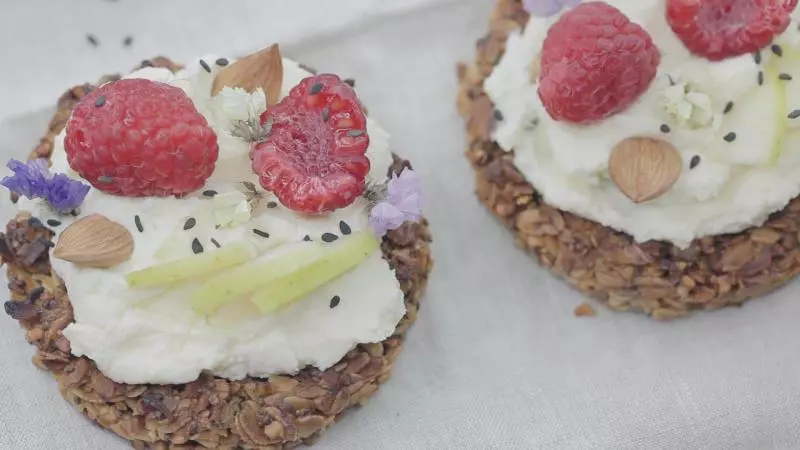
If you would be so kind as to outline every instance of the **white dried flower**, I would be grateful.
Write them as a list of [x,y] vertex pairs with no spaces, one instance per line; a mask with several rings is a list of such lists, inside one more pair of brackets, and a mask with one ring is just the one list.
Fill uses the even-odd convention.
[[248,198],[244,193],[237,191],[217,195],[212,199],[214,211],[214,215],[217,225],[221,228],[231,228],[248,222],[251,218],[251,205]]
[[241,88],[225,86],[212,100],[212,108],[216,123],[224,124],[226,129],[230,130],[231,134],[248,142],[257,142],[263,140],[272,128],[266,124],[262,126],[260,122],[260,116],[267,110],[267,101],[266,96],[262,88],[258,88],[252,92],[248,92]]
[[247,121],[253,118],[258,118],[267,109],[267,101],[263,89],[259,88],[250,93],[241,88],[225,86],[213,99],[217,111],[230,122],[239,121]]
[[669,116],[670,115],[680,127],[692,129],[704,128],[710,126],[714,120],[714,115],[710,96],[702,92],[694,91],[687,83],[677,83],[663,90],[659,99],[661,105]]

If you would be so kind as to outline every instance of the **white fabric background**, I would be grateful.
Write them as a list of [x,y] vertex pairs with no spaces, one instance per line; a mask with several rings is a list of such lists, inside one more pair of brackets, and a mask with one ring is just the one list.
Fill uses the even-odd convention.
[[[326,450],[505,449],[800,449],[800,365],[798,284],[748,305],[662,325],[633,314],[615,314],[600,308],[599,318],[576,319],[571,312],[583,299],[539,268],[531,259],[516,250],[509,235],[474,199],[471,173],[463,156],[463,126],[454,109],[456,59],[471,57],[474,40],[483,33],[491,0],[342,1],[137,1],[142,9],[125,0],[109,5],[89,0],[2,2],[0,17],[3,61],[17,61],[0,76],[0,111],[6,115],[33,109],[30,114],[16,114],[0,126],[0,155],[24,155],[42,131],[52,111],[35,108],[51,103],[71,83],[94,78],[105,69],[125,68],[157,51],[184,58],[206,50],[231,51],[247,49],[275,39],[287,42],[285,52],[311,65],[358,78],[358,88],[370,110],[394,135],[394,149],[412,159],[425,180],[437,265],[418,323],[413,327],[392,379],[367,406],[344,418],[315,448]],[[125,449],[124,443],[88,423],[59,397],[53,381],[30,364],[32,350],[13,320],[0,316],[0,449]],[[183,11],[188,4],[204,4],[167,30],[163,11]],[[106,44],[142,25],[131,50]],[[29,28],[46,5],[52,17],[44,18],[56,36]],[[82,45],[88,24],[95,24],[100,50]],[[212,19],[221,20],[218,43],[204,31]],[[320,40],[308,37],[322,16],[328,29]],[[305,5],[330,5],[330,13],[310,15]],[[222,19],[223,4],[236,6],[242,14]],[[0,203],[0,220],[10,214],[8,203]],[[336,32],[350,19],[361,25]],[[340,8],[349,9],[348,18],[332,14]],[[56,27],[67,15],[74,25]],[[370,7],[370,18],[355,12]],[[65,3],[92,8],[88,13]],[[264,21],[252,16],[263,9]],[[292,7],[274,10],[276,3]]]

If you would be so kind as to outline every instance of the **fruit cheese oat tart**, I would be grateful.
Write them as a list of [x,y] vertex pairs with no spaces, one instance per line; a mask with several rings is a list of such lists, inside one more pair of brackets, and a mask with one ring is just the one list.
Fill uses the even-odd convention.
[[150,60],[126,77],[106,77],[97,86],[77,86],[62,97],[48,131],[28,162],[11,160],[1,184],[15,195],[20,212],[0,236],[0,255],[7,266],[12,299],[4,304],[6,313],[21,324],[37,351],[34,362],[54,375],[65,398],[96,423],[131,441],[135,448],[176,449],[281,449],[312,442],[350,407],[363,403],[387,380],[409,326],[414,322],[432,264],[427,223],[421,214],[420,180],[409,164],[390,153],[388,134],[368,116],[350,81],[331,74],[319,74],[282,56],[275,45],[235,61],[208,55],[183,68],[162,57]]
[[800,41],[795,0],[618,0],[596,1],[560,0],[499,0],[490,19],[489,33],[478,41],[476,62],[459,66],[459,112],[467,119],[468,156],[475,170],[478,197],[516,236],[517,245],[535,254],[544,266],[615,310],[640,310],[660,320],[741,303],[781,286],[800,272],[800,199],[800,78]]

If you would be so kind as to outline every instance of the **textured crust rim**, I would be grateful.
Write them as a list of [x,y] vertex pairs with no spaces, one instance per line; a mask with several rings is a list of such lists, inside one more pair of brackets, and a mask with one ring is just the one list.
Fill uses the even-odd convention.
[[[365,402],[389,377],[392,366],[402,348],[405,333],[415,320],[433,263],[430,254],[431,238],[426,220],[416,224],[409,223],[387,235],[380,246],[385,256],[395,270],[405,296],[406,313],[393,335],[382,342],[357,346],[332,368],[323,371],[310,367],[293,376],[276,376],[269,379],[249,379],[233,382],[207,375],[189,384],[159,386],[118,384],[105,377],[89,359],[71,356],[69,341],[60,333],[73,319],[72,309],[63,283],[52,273],[46,248],[53,236],[53,231],[21,214],[8,224],[5,235],[0,234],[0,261],[6,261],[12,300],[6,304],[6,312],[18,320],[26,332],[26,339],[36,347],[35,364],[54,375],[63,396],[94,422],[128,440],[138,449],[242,449],[279,450],[312,443],[348,410]],[[47,133],[33,152],[35,157],[50,157],[54,139],[65,125],[72,107],[94,86],[87,84],[72,88],[59,99],[57,112],[49,125]],[[179,66],[164,57],[157,57],[142,64],[178,70]],[[411,165],[396,157],[390,171],[398,173]],[[111,75],[100,80],[98,84],[120,78]],[[35,251],[44,244],[44,250]]]
[[466,154],[475,172],[477,196],[502,223],[514,232],[516,245],[532,253],[541,264],[579,290],[601,300],[615,310],[638,310],[660,320],[685,316],[696,310],[711,310],[730,305],[740,305],[750,298],[760,296],[781,286],[800,273],[800,251],[798,247],[798,231],[800,227],[800,200],[795,199],[783,210],[771,216],[765,224],[736,234],[709,236],[695,241],[684,250],[666,242],[654,241],[638,244],[629,236],[546,204],[514,166],[512,152],[504,152],[490,137],[496,120],[492,102],[483,90],[483,83],[503,55],[509,31],[525,27],[529,18],[520,0],[498,0],[489,22],[489,32],[476,43],[476,61],[458,66],[459,89],[457,103],[459,112],[465,119],[469,143]]

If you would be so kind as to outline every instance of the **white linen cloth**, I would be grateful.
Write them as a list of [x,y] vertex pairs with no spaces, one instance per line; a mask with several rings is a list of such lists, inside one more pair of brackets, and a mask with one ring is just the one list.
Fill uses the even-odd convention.
[[[800,286],[796,284],[740,309],[728,309],[662,325],[635,314],[614,313],[598,307],[599,317],[577,319],[572,310],[585,299],[537,266],[534,261],[514,247],[511,236],[478,203],[473,194],[473,176],[462,153],[465,143],[462,123],[455,111],[455,61],[472,57],[473,43],[485,30],[492,0],[343,0],[251,0],[120,0],[113,2],[98,0],[4,0],[0,5],[0,55],[7,66],[0,76],[0,117],[8,118],[0,127],[0,157],[23,157],[46,127],[56,99],[66,87],[114,70],[125,70],[153,54],[166,54],[178,60],[209,51],[233,55],[279,40],[286,54],[315,67],[357,78],[357,88],[373,115],[393,134],[393,149],[411,159],[422,176],[428,197],[427,210],[433,230],[436,264],[427,297],[389,383],[363,408],[350,413],[314,447],[321,450],[592,449],[701,450],[800,449]],[[128,448],[124,442],[89,423],[60,398],[53,379],[31,366],[32,350],[15,322],[0,314],[0,450],[111,450]],[[3,193],[0,197],[0,220],[4,223],[12,211]],[[101,45],[95,49],[84,42],[87,32],[96,35]],[[133,34],[133,46],[123,49],[121,40]]]

